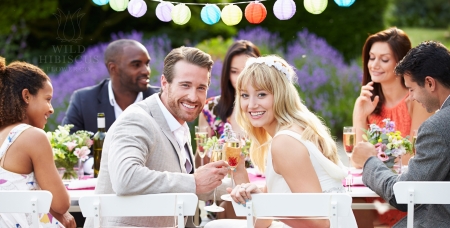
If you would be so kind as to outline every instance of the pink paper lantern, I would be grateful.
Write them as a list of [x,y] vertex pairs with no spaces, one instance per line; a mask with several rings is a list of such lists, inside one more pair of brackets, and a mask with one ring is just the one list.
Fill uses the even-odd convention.
[[277,0],[274,5],[273,7],[273,11],[276,17],[280,20],[288,20],[293,17],[296,12],[296,5],[294,1],[292,0]]
[[156,8],[156,15],[158,18],[160,20],[164,22],[169,22],[172,20],[171,13],[174,6],[172,3],[163,1],[159,3]]
[[146,5],[145,1],[141,0],[131,0],[128,5],[128,11],[132,16],[137,17],[137,18],[142,16],[146,13],[147,9],[147,5]]

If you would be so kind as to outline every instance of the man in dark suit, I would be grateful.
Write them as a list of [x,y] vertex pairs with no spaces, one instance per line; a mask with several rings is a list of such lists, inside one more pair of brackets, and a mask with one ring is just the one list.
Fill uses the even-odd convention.
[[[383,162],[376,157],[377,153],[374,146],[367,142],[357,144],[351,157],[355,167],[363,167],[363,183],[396,208],[403,211],[407,211],[407,204],[397,204],[392,185],[400,181],[450,181],[450,136],[449,132],[450,114],[450,51],[440,43],[427,40],[409,51],[407,55],[398,64],[395,69],[396,74],[404,77],[406,86],[410,91],[411,98],[419,102],[431,113],[440,110],[425,121],[419,128],[416,143],[416,154],[409,162],[408,171],[398,176],[385,166]],[[416,206],[414,214],[414,227],[450,227],[450,205],[433,204]],[[395,227],[406,227],[406,217],[393,226]]]
[[140,43],[134,40],[122,39],[113,42],[109,44],[105,52],[104,60],[111,79],[106,79],[96,85],[80,89],[76,91],[72,94],[70,102],[64,118],[61,124],[73,124],[72,132],[79,130],[87,130],[95,133],[97,130],[97,114],[101,112],[105,113],[105,126],[107,131],[112,124],[118,117],[129,105],[142,100],[155,93],[159,92],[159,88],[148,85],[148,79],[150,75],[150,57],[145,47]]

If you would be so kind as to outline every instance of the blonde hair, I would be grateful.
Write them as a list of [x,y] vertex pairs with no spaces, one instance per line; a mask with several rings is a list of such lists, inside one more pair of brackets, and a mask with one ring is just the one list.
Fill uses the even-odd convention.
[[[263,172],[265,169],[265,162],[271,136],[261,127],[256,127],[252,126],[245,113],[241,110],[240,105],[241,94],[242,90],[246,90],[246,85],[251,85],[257,90],[263,90],[273,94],[274,98],[273,108],[274,116],[277,122],[277,130],[288,128],[293,125],[297,125],[303,128],[302,138],[310,141],[316,145],[319,149],[328,159],[337,164],[339,160],[336,144],[332,138],[329,129],[324,125],[323,121],[310,111],[303,103],[294,85],[296,78],[296,74],[290,65],[283,59],[277,56],[273,56],[260,57],[255,60],[248,59],[246,66],[238,77],[237,82],[236,107],[238,107],[237,114],[237,122],[248,134],[252,142],[250,149],[250,155],[252,162],[258,166]],[[282,67],[278,66],[276,67],[270,64],[274,62],[280,62]],[[282,68],[284,72],[278,70]]]

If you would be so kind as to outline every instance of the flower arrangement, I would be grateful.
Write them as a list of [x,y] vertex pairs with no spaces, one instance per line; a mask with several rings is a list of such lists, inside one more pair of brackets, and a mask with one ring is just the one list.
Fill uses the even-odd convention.
[[[395,131],[395,122],[387,118],[382,121],[386,125],[382,128],[375,124],[370,124],[369,130],[365,130],[365,135],[363,135],[363,139],[369,142],[375,146],[378,152],[377,157],[386,164],[386,166],[392,169],[394,168],[395,160],[403,155],[407,153],[412,154],[412,144],[409,140],[409,135],[403,138],[400,131]],[[397,173],[401,173],[401,165],[396,169]],[[401,160],[400,158],[398,162],[401,164]]]
[[53,132],[47,132],[47,137],[51,144],[53,152],[54,159],[56,167],[61,168],[65,168],[65,172],[63,175],[62,179],[77,179],[77,174],[73,168],[78,164],[79,161],[85,161],[90,153],[90,148],[94,142],[90,139],[93,133],[88,131],[80,130],[70,135],[70,129],[74,126],[71,124],[67,124],[69,125],[60,126]]

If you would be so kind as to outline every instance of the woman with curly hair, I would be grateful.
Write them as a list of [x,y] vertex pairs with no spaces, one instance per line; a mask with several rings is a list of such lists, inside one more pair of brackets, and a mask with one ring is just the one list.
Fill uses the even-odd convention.
[[[7,66],[4,58],[0,57],[0,167],[0,190],[46,190],[52,193],[53,197],[50,213],[41,217],[41,226],[46,227],[76,227],[75,220],[68,212],[70,205],[70,198],[54,164],[52,148],[43,129],[49,116],[54,112],[51,102],[53,91],[50,79],[39,67],[23,62],[13,62]],[[0,227],[28,227],[31,216],[30,214],[0,214]]]

